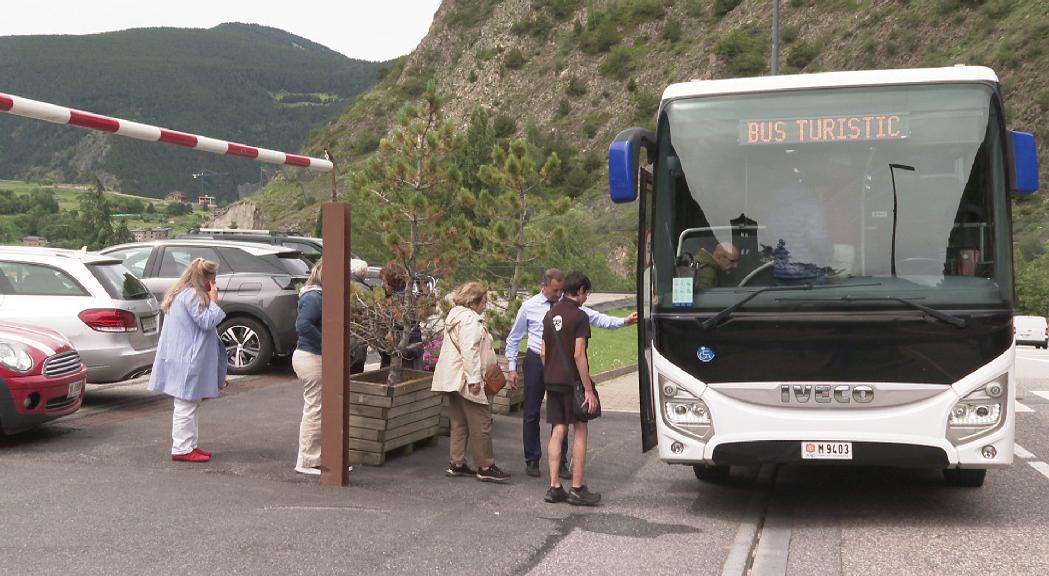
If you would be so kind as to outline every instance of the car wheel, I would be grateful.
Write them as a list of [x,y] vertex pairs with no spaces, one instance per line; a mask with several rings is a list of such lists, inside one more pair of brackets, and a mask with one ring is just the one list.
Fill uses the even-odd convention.
[[697,479],[706,482],[722,482],[728,479],[730,471],[730,465],[714,465],[698,464],[693,466],[694,473]]
[[272,356],[273,345],[271,336],[265,326],[255,319],[244,317],[235,317],[221,323],[218,328],[218,333],[227,353],[228,370],[229,374],[250,374],[259,372],[268,365]]
[[986,473],[986,469],[970,469],[951,468],[943,470],[944,477],[947,483],[954,486],[965,487],[981,487],[984,483]]

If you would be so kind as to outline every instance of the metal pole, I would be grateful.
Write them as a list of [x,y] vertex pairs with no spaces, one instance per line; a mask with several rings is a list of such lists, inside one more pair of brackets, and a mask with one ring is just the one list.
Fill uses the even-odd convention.
[[779,75],[779,12],[780,0],[773,0],[773,13],[772,36],[771,69],[771,75]]
[[320,485],[344,486],[348,483],[349,373],[350,369],[349,348],[350,301],[349,297],[350,282],[349,267],[351,251],[351,206],[345,203],[327,202],[322,205],[322,234],[324,242],[324,258],[322,307],[323,311],[322,334],[322,377],[321,440],[322,444]]

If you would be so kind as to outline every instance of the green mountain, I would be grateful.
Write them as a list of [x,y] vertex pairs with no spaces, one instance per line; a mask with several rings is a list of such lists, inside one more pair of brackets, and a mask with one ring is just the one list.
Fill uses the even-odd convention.
[[[620,130],[635,125],[653,127],[661,91],[671,82],[768,74],[771,39],[771,2],[762,0],[444,0],[426,39],[344,114],[314,134],[307,149],[315,153],[327,146],[342,163],[344,176],[377,147],[380,138],[396,123],[397,111],[432,79],[449,98],[446,110],[465,131],[475,110],[487,109],[493,117],[495,132],[504,138],[524,135],[562,156],[560,189],[574,198],[577,221],[597,242],[593,249],[624,282],[631,283],[636,226],[634,209],[613,208],[608,200],[604,156],[611,138]],[[1041,0],[781,0],[781,73],[941,66],[962,63],[993,67],[1002,81],[1010,127],[1035,132],[1041,144],[1042,179],[1049,193],[1049,50],[1049,4]],[[298,181],[276,180],[256,198],[272,225],[312,229],[318,208],[315,202],[331,192],[326,179],[300,176]],[[1040,257],[1049,238],[1049,204],[1046,193],[1018,203],[1016,231],[1026,259]],[[357,213],[367,214],[371,200],[356,194],[346,180],[342,187]],[[362,255],[373,240],[355,229]]]
[[[0,92],[265,148],[297,152],[306,143],[311,130],[342,112],[357,95],[374,84],[380,63],[353,60],[313,42],[274,28],[232,23],[205,29],[148,28],[81,36],[25,36],[0,38]],[[201,189],[225,199],[237,198],[237,185],[260,182],[260,164],[0,114],[0,179],[44,178],[65,182],[89,182],[95,174],[110,188],[156,197],[178,189],[193,194]],[[222,175],[194,181],[191,175],[206,170]]]

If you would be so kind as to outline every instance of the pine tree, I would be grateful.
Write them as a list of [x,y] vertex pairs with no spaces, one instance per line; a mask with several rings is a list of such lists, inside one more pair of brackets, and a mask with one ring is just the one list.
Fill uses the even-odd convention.
[[495,278],[499,293],[506,304],[489,306],[489,324],[494,334],[501,338],[506,335],[519,306],[519,293],[526,283],[525,270],[528,265],[545,255],[545,248],[558,232],[549,225],[540,226],[531,221],[535,215],[555,215],[563,213],[568,207],[568,198],[554,199],[543,189],[560,170],[560,161],[556,153],[551,153],[540,169],[531,157],[528,144],[521,138],[510,143],[505,151],[500,145],[492,149],[491,162],[481,167],[477,175],[484,188],[476,198],[465,192],[459,200],[476,211],[480,225],[470,227],[471,236],[491,276]]
[[95,184],[92,191],[84,194],[80,200],[80,227],[82,244],[90,250],[97,250],[113,244],[112,240],[114,234],[111,220],[109,204],[105,196],[105,187],[96,175],[94,179]]
[[111,244],[120,244],[129,243],[134,241],[134,236],[128,227],[126,218],[121,218],[116,228],[113,233],[113,236],[111,240]]
[[[389,381],[393,383],[401,378],[402,356],[417,355],[423,346],[436,333],[438,293],[430,288],[432,279],[448,278],[454,269],[460,249],[457,231],[448,222],[460,184],[460,174],[455,161],[463,140],[442,113],[443,99],[438,95],[435,83],[431,82],[420,101],[405,108],[400,115],[398,126],[390,136],[381,141],[379,153],[373,156],[364,170],[354,175],[355,187],[378,200],[378,215],[364,224],[377,228],[389,253],[408,271],[409,284],[402,294],[386,294],[381,288],[369,295],[359,294],[351,330],[355,337],[392,356]],[[422,342],[411,342],[412,327],[418,327],[422,337]]]

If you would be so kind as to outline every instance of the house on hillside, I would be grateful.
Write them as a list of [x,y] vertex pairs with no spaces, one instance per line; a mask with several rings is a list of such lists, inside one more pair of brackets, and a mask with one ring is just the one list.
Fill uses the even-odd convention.
[[167,227],[157,227],[153,228],[147,228],[131,230],[133,236],[135,241],[141,241],[160,240],[169,238],[171,228]]
[[49,245],[48,241],[46,237],[28,235],[23,238],[23,246],[40,247],[46,247]]
[[201,209],[213,209],[217,207],[215,197],[208,195],[203,194],[198,197],[197,206]]
[[165,196],[165,201],[172,203],[177,203],[181,204],[187,201],[185,193],[180,191],[176,191],[170,193]]

